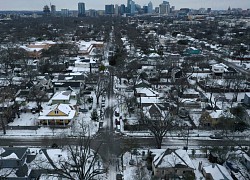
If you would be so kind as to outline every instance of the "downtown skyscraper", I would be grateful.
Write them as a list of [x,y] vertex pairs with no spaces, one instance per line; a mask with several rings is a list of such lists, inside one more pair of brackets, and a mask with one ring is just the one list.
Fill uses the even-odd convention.
[[82,17],[85,16],[85,3],[81,2],[79,2],[78,5],[78,17]]

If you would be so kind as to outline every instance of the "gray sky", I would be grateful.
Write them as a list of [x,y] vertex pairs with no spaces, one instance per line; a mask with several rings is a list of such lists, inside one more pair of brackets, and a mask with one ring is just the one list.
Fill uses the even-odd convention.
[[[56,5],[56,9],[59,10],[63,8],[66,8],[72,10],[76,10],[77,8],[77,3],[80,2],[85,2],[86,9],[104,9],[105,4],[125,4],[126,6],[127,0],[0,0],[0,10],[42,10],[43,6],[47,4],[49,5],[51,3],[55,5]],[[210,7],[213,9],[226,9],[230,6],[232,8],[236,7],[239,8],[246,9],[250,8],[250,0],[167,0],[169,1],[171,6],[175,6],[177,10],[183,7],[187,7],[197,9],[201,7],[208,8],[206,7]],[[142,5],[147,5],[150,0],[133,0],[138,4]],[[151,0],[153,4],[154,7],[159,6],[159,4],[164,0]]]

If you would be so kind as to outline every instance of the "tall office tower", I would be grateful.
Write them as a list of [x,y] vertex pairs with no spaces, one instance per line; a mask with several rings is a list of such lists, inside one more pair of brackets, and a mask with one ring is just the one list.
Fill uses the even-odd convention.
[[159,13],[159,7],[155,7],[155,11],[154,9],[155,13]]
[[126,13],[126,6],[123,4],[121,4],[120,8],[120,12],[122,15]]
[[131,12],[131,4],[132,0],[127,0],[127,8],[126,12],[130,14]]
[[165,1],[163,1],[163,3],[159,5],[159,13],[162,14],[169,14],[170,12],[170,6],[169,2]]
[[114,14],[114,5],[112,4],[110,5],[105,5],[105,14],[110,15]]
[[69,9],[61,9],[61,16],[65,17],[69,17]]
[[55,5],[51,5],[51,15],[54,16],[56,15],[56,6]]
[[148,12],[148,6],[143,6],[143,14],[147,14]]
[[117,15],[119,15],[119,8],[118,4],[115,4],[114,14]]
[[153,13],[153,5],[151,1],[148,3],[148,13],[151,14]]
[[50,16],[50,9],[48,5],[45,5],[43,8],[44,17],[45,16]]
[[136,6],[134,1],[131,1],[130,12],[130,14],[135,14],[135,12]]
[[163,3],[159,5],[159,14],[166,14],[167,10],[166,8],[166,4]]
[[93,9],[90,9],[88,15],[88,16],[92,17],[96,17],[97,15],[97,11]]
[[80,2],[79,4],[78,2],[78,17],[82,17],[85,16],[85,3]]

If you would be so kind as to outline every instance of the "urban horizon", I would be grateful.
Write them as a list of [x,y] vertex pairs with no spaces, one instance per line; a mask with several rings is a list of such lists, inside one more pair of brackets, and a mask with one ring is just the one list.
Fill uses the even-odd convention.
[[[68,9],[71,11],[77,11],[77,4],[80,2],[86,3],[85,4],[86,11],[87,10],[93,9],[98,10],[105,10],[105,5],[114,4],[118,4],[119,6],[122,4],[128,5],[126,0],[107,0],[97,4],[89,0],[82,1],[76,0],[71,1],[70,3],[63,0],[59,1],[55,0],[50,0],[52,1],[45,0],[38,2],[34,2],[30,0],[24,0],[20,1],[12,0],[2,0],[1,5],[0,11],[41,11],[45,4],[46,5],[52,5],[52,4],[56,6],[57,11],[60,11],[62,9]],[[243,10],[248,9],[250,8],[248,0],[240,0],[240,2],[235,0],[223,0],[219,2],[215,2],[212,0],[191,0],[187,2],[185,0],[181,0],[177,2],[172,0],[168,0],[172,7],[173,5],[177,11],[178,10],[182,8],[198,9],[201,8],[210,8],[213,10],[226,10],[229,8],[227,7],[236,8],[242,8]],[[138,0],[134,2],[142,7],[146,5],[150,2],[150,0]],[[160,0],[156,0],[158,1],[151,1],[153,3],[153,7],[159,7],[159,5],[164,1]],[[27,6],[24,4],[29,4],[29,7],[25,7]],[[14,3],[9,3],[12,2]]]

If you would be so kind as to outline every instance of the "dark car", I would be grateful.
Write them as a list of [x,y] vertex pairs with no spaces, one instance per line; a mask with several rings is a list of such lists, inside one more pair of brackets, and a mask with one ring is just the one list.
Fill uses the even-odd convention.
[[116,180],[123,180],[123,175],[121,174],[116,174]]
[[84,108],[84,109],[79,108],[79,112],[84,112],[82,113],[88,112],[88,109]]
[[223,136],[220,134],[216,134],[208,136],[212,139],[223,139]]
[[119,115],[119,112],[115,111],[115,116],[118,117],[119,117],[120,113]]

